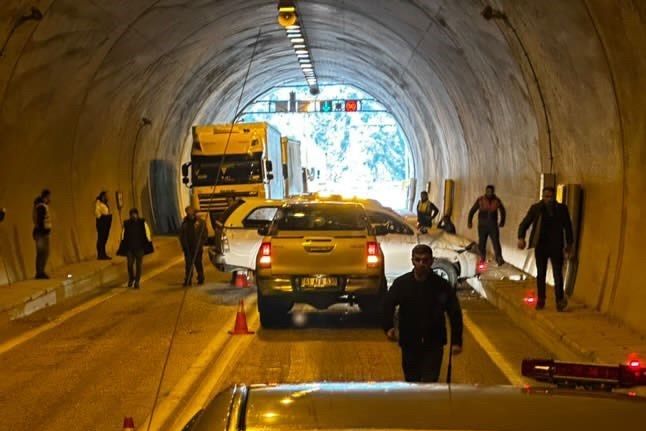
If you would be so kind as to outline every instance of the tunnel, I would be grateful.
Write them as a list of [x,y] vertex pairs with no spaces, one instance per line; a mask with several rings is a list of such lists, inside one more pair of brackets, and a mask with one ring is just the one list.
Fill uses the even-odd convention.
[[[554,173],[558,184],[581,184],[584,193],[575,296],[584,303],[637,329],[646,326],[646,293],[642,279],[644,226],[646,124],[643,110],[646,87],[645,27],[646,3],[640,0],[562,0],[301,0],[296,2],[320,83],[344,82],[366,90],[389,109],[402,127],[411,147],[417,184],[432,183],[431,199],[441,201],[443,180],[455,180],[454,221],[464,235],[475,238],[478,232],[466,230],[467,212],[486,184],[494,184],[508,211],[507,225],[502,229],[503,252],[508,262],[523,267],[528,251],[516,250],[517,226],[531,204],[539,199],[541,173]],[[245,104],[277,85],[304,81],[284,29],[277,23],[277,2],[269,0],[136,0],[103,2],[70,0],[4,0],[0,6],[0,206],[8,209],[0,228],[0,285],[33,277],[34,245],[31,237],[33,200],[44,187],[52,190],[52,268],[95,256],[94,200],[100,190],[107,190],[114,205],[116,191],[123,193],[123,217],[130,207],[139,207],[158,233],[171,231],[180,218],[181,197],[180,164],[187,159],[190,125],[231,121]],[[109,244],[115,249],[119,235],[112,233]]]

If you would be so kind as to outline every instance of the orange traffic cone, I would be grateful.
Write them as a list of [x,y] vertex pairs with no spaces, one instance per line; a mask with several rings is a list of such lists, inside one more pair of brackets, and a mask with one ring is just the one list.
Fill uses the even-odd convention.
[[239,308],[237,312],[233,331],[229,331],[229,334],[234,335],[244,335],[253,334],[254,332],[248,330],[248,329],[244,307],[244,301],[240,299]]
[[132,417],[124,417],[123,426],[123,431],[133,431],[135,430],[134,421]]
[[247,276],[245,272],[238,272],[236,273],[235,282],[235,287],[240,288],[248,288],[249,286]]

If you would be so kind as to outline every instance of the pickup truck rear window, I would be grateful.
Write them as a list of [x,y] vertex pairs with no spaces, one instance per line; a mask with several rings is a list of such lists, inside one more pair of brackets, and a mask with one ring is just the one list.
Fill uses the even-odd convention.
[[279,231],[340,231],[352,231],[361,230],[365,231],[368,227],[367,217],[362,207],[351,205],[320,205],[296,205],[282,208],[277,212],[274,226]]

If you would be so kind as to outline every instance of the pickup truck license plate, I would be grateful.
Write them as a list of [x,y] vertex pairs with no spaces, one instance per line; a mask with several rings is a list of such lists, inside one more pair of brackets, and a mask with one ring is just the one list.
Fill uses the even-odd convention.
[[303,277],[301,281],[301,287],[306,288],[318,288],[337,287],[337,277]]

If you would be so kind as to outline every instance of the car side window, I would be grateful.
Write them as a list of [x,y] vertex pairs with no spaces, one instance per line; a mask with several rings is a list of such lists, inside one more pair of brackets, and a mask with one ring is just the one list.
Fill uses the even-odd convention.
[[273,219],[278,209],[277,207],[259,207],[250,212],[247,216],[242,223],[244,228],[251,228],[255,229],[269,225]]
[[385,214],[379,212],[367,211],[368,218],[372,226],[382,225],[388,228],[389,233],[396,234],[413,235],[414,233],[410,228],[403,223],[396,219]]

